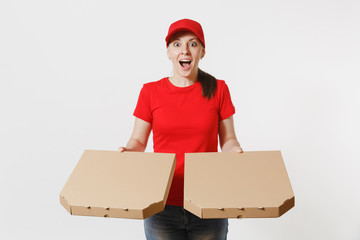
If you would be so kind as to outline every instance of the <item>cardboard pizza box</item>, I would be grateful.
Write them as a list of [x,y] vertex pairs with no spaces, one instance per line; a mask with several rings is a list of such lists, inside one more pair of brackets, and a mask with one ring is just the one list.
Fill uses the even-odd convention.
[[144,219],[157,213],[163,211],[168,195],[175,167],[175,154],[161,153],[127,152],[91,150],[85,150],[82,156],[65,185],[60,194],[60,202],[67,211],[73,215],[92,216],[122,218],[139,219]]
[[266,218],[279,217],[289,210],[294,206],[294,196],[287,172],[280,151],[252,151],[241,153],[228,152],[210,153],[189,153],[185,154],[185,172],[184,195],[184,208],[201,218]]

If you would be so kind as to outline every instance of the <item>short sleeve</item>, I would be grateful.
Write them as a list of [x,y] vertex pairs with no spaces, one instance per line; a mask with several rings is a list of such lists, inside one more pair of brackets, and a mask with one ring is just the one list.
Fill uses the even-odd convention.
[[134,116],[143,120],[147,122],[152,123],[152,116],[150,104],[149,90],[147,89],[145,85],[144,84],[140,92],[136,107],[133,114]]
[[222,84],[218,84],[219,90],[219,119],[222,120],[223,120],[231,116],[235,113],[235,108],[232,102],[230,93],[229,89],[227,85],[224,81],[217,82]]

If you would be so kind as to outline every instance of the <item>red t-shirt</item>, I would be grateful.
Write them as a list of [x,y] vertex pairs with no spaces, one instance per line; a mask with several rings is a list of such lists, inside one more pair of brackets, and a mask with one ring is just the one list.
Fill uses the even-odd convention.
[[223,80],[217,80],[217,89],[213,97],[209,100],[202,96],[202,89],[199,81],[187,87],[178,87],[173,85],[167,77],[160,80],[144,84],[139,96],[136,108],[135,107],[134,116],[152,124],[154,152],[171,153],[176,153],[176,167],[169,194],[167,204],[172,205],[183,206],[184,168],[184,153],[199,152],[218,152],[218,133],[219,121],[227,118],[231,116],[235,113],[235,109],[232,103],[229,90],[226,84]]

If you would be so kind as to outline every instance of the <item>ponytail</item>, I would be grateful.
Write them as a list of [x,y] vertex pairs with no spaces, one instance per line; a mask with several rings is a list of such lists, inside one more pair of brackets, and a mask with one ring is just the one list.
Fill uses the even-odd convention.
[[212,98],[213,97],[217,87],[217,81],[215,77],[210,74],[205,72],[200,69],[198,69],[198,80],[201,84],[202,88],[202,95],[208,99]]

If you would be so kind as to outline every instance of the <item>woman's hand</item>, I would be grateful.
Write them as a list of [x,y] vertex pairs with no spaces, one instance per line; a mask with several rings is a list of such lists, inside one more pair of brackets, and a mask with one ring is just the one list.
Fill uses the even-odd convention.
[[219,122],[219,134],[220,146],[223,152],[234,152],[243,153],[243,151],[236,137],[234,126],[233,118],[232,116],[228,118]]
[[118,148],[119,152],[131,151],[138,152],[144,152],[146,148],[149,135],[151,131],[151,124],[143,120],[136,117],[135,118],[135,122],[133,132],[126,146],[126,147],[121,146]]

